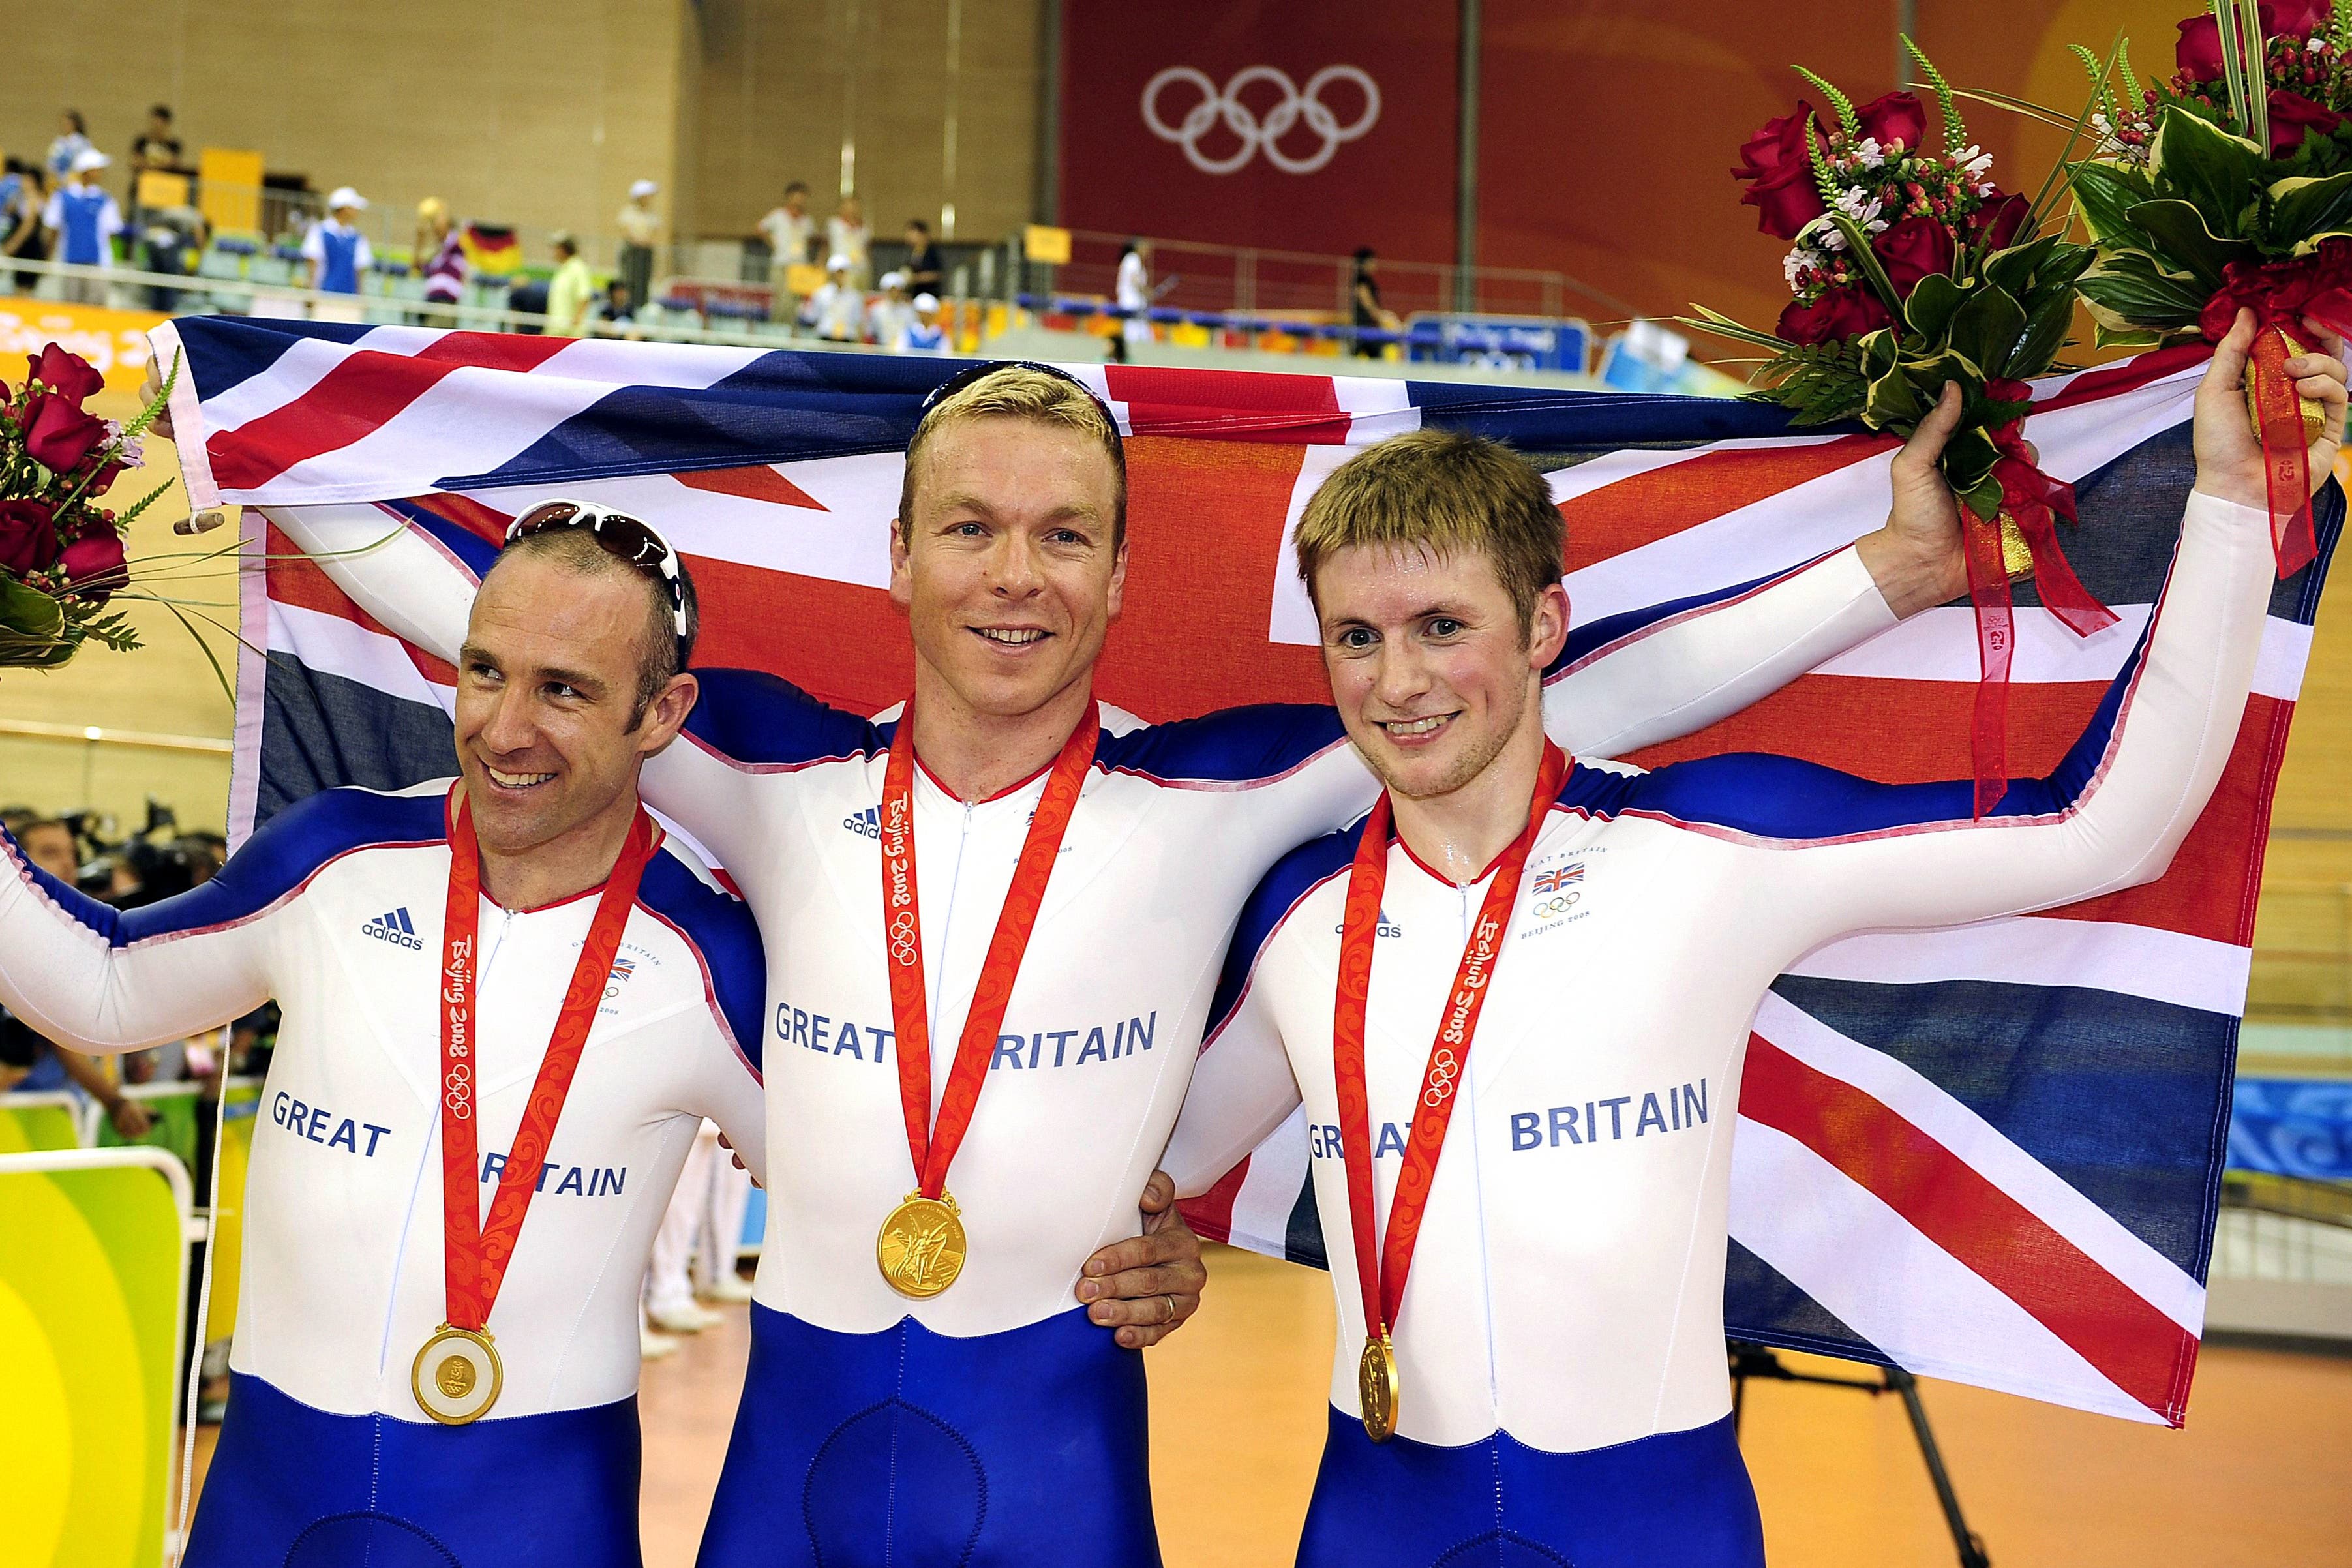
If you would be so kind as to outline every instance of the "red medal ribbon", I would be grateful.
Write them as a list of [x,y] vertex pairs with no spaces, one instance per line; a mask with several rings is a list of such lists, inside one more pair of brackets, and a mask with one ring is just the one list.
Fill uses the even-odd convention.
[[2329,239],[2308,256],[2267,264],[2231,263],[2224,268],[2222,284],[2201,312],[2200,326],[2206,340],[2217,343],[2229,333],[2240,308],[2252,310],[2257,327],[2246,374],[2252,391],[2256,431],[2263,451],[2268,507],[2271,513],[2277,573],[2282,579],[2313,562],[2317,552],[2311,510],[2307,443],[2302,422],[2300,400],[2283,367],[2292,353],[2284,335],[2308,318],[2342,335],[2352,334],[2352,243]]
[[935,1126],[930,1118],[931,1058],[913,829],[914,761],[910,701],[897,724],[887,764],[879,823],[886,943],[900,1092],[910,1155],[923,1197],[939,1199],[944,1191],[946,1174],[971,1120],[1013,990],[1060,847],[1094,757],[1099,731],[1099,709],[1092,703],[1059,752],[1034,814],[961,1037]]
[[440,994],[442,1055],[441,1106],[446,1322],[476,1332],[485,1331],[527,1211],[540,1183],[549,1145],[604,990],[643,871],[656,846],[659,829],[641,808],[603,891],[485,1222],[480,1215],[475,1105],[478,1044],[475,996],[478,968],[479,854],[467,804],[457,791],[448,838],[451,853]]
[[[1963,549],[1979,645],[1980,679],[1973,706],[1972,749],[1975,780],[1973,815],[1979,819],[1992,809],[2009,786],[2006,750],[2006,703],[2014,650],[2014,606],[1997,518],[1982,518],[1962,504]],[[2084,586],[2058,544],[2056,519],[2077,521],[2074,487],[2040,470],[2029,455],[2019,419],[1987,433],[2000,454],[1991,471],[2002,489],[2001,510],[2014,521],[2031,553],[2036,591],[2045,608],[2079,638],[2116,624],[2116,616]],[[2024,383],[1998,379],[1987,383],[1987,395],[2004,401],[2026,401],[2032,391]]]
[[1448,1007],[1433,1039],[1383,1239],[1375,1257],[1372,1150],[1365,1061],[1367,1008],[1376,932],[1386,879],[1391,818],[1390,799],[1384,791],[1364,824],[1348,887],[1333,1026],[1333,1058],[1350,1222],[1368,1336],[1385,1337],[1396,1321],[1433,1176],[1527,860],[1567,771],[1567,759],[1547,741],[1525,828],[1500,858],[1459,964]]

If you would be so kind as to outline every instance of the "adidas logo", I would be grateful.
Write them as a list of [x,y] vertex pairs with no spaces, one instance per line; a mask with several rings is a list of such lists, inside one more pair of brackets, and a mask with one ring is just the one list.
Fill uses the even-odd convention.
[[367,921],[361,928],[362,933],[402,948],[422,952],[424,944],[415,934],[407,910],[403,907]]
[[[1382,908],[1377,918],[1375,929],[1376,938],[1400,939],[1402,935],[1402,928],[1393,922]],[[1334,927],[1335,934],[1345,935],[1345,924],[1344,921]]]
[[866,808],[863,813],[855,813],[844,818],[841,824],[845,830],[878,840],[879,836],[878,820],[878,806]]

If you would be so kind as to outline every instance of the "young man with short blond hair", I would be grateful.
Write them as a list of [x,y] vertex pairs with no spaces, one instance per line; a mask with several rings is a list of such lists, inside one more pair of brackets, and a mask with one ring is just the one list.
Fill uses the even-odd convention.
[[[1305,1102],[1314,1184],[1339,1313],[1326,1448],[1298,1557],[1303,1568],[1427,1568],[1454,1562],[1573,1563],[1580,1568],[1759,1568],[1763,1532],[1733,1431],[1722,1344],[1732,1129],[1750,1018],[1769,983],[1804,951],[1852,930],[1947,925],[2070,902],[2160,876],[2228,761],[2261,644],[2273,567],[2263,463],[2238,387],[2252,321],[2243,315],[2199,389],[2197,475],[2176,566],[2153,627],[2074,751],[2048,780],[2017,780],[1990,816],[1972,821],[1970,783],[1885,786],[1787,758],[1727,755],[1644,770],[1563,753],[1544,732],[1542,675],[1568,634],[1559,538],[1539,479],[1493,444],[1437,433],[1397,438],[1341,466],[1306,508],[1296,535],[1335,701],[1355,747],[1386,788],[1367,819],[1286,856],[1244,910],[1185,1112],[1165,1158],[1181,1193],[1200,1192]],[[2326,478],[2345,423],[2341,342],[2323,334],[2329,353],[2291,362],[2299,392],[2327,409],[2310,472]],[[1897,489],[1939,489],[1934,463],[1960,411],[1956,386],[1895,462]]]

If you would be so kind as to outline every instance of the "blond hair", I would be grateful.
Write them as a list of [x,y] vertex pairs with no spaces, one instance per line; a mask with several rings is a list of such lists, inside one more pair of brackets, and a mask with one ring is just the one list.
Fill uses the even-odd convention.
[[1501,442],[1438,429],[1426,429],[1392,437],[1369,447],[1336,468],[1309,499],[1295,531],[1295,546],[1299,574],[1314,601],[1317,572],[1335,552],[1357,546],[1424,550],[1440,560],[1466,552],[1486,556],[1516,606],[1523,639],[1531,632],[1534,608],[1543,594],[1564,577],[1564,524],[1540,473]]
[[897,521],[902,542],[911,544],[914,504],[919,459],[931,437],[950,424],[982,418],[1012,418],[1076,431],[1100,447],[1111,461],[1114,476],[1113,551],[1124,548],[1127,515],[1127,483],[1123,452],[1118,434],[1103,405],[1076,382],[1060,375],[1020,364],[1007,364],[951,393],[929,410],[920,421],[908,449]]

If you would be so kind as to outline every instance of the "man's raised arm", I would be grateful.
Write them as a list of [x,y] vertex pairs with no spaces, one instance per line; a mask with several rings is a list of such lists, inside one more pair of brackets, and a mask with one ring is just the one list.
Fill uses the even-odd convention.
[[1569,657],[1546,678],[1545,713],[1547,732],[1570,754],[1615,757],[1701,730],[1755,703],[1814,668],[1883,632],[1905,617],[1967,594],[1958,509],[1940,482],[1918,483],[1898,468],[1891,516],[1882,528],[1841,550],[1717,600],[1666,616],[1577,656]]

